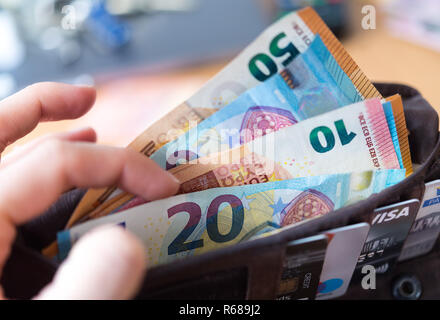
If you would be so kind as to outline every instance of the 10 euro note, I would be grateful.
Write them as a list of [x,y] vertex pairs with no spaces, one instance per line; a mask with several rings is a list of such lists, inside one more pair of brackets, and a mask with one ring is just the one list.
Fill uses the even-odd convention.
[[301,178],[276,182],[225,188],[217,188],[189,194],[180,195],[148,203],[116,214],[86,222],[58,234],[59,258],[65,258],[73,244],[83,235],[91,229],[99,225],[108,224],[118,225],[130,231],[140,239],[147,249],[147,258],[151,265],[161,264],[228,246],[258,237],[265,233],[284,227],[291,226],[311,218],[317,218],[331,211],[363,199],[401,181],[405,175],[405,170],[376,170],[363,172]]
[[289,179],[308,176],[349,172],[364,171],[374,169],[396,169],[400,167],[381,101],[377,99],[370,99],[365,101],[344,107],[303,121],[293,126],[288,127],[254,140],[237,148],[193,161],[170,170],[181,182],[181,193],[198,191],[218,187],[224,187]]
[[[360,69],[315,11],[311,8],[306,8],[283,17],[268,28],[221,71],[189,99],[175,108],[140,134],[128,147],[149,156],[170,140],[167,140],[169,130],[177,129],[183,132],[189,129],[191,123],[196,124],[231,102],[242,93],[274,75],[287,65],[300,53],[305,51],[313,40],[315,34],[319,34],[323,41],[338,63],[359,90],[363,98],[382,97]],[[99,189],[90,189],[78,204],[67,225],[69,227],[101,204],[114,192],[115,187]]]

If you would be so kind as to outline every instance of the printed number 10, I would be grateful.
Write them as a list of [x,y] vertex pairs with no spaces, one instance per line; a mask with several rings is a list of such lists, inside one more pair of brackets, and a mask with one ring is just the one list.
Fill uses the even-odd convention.
[[[314,150],[319,153],[324,153],[330,151],[334,148],[335,144],[335,136],[333,132],[329,127],[325,126],[320,126],[313,129],[310,134],[310,142]],[[335,127],[340,141],[343,146],[349,144],[353,140],[357,133],[352,132],[348,132],[342,119],[334,122]],[[325,141],[325,145],[323,145],[319,138],[319,134],[321,134]]]
[[[244,211],[242,203],[240,199],[233,195],[220,195],[213,200],[207,210],[206,224],[206,228],[208,235],[212,241],[220,243],[227,242],[232,240],[239,235],[242,229],[244,221]],[[168,255],[203,247],[204,245],[203,239],[185,242],[195,229],[201,220],[202,214],[200,206],[193,202],[185,202],[172,207],[168,211],[168,217],[170,218],[176,214],[181,212],[185,212],[189,213],[190,217],[185,227],[176,237],[171,243],[168,248]],[[221,234],[218,225],[218,211],[221,204],[226,202],[229,203],[232,209],[232,223],[230,231],[226,234]]]

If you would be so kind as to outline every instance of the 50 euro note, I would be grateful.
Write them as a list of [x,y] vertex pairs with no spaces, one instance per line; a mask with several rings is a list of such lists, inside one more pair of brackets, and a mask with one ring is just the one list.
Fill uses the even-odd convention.
[[339,66],[317,34],[310,47],[303,53],[295,57],[291,63],[280,73],[271,77],[263,83],[245,92],[235,100],[176,139],[170,142],[151,155],[151,159],[165,169],[169,170],[183,162],[208,155],[213,152],[236,147],[255,138],[295,124],[308,118],[363,100],[351,80]]
[[74,243],[89,230],[99,225],[106,224],[120,225],[130,231],[140,239],[146,247],[150,265],[167,263],[190,256],[202,254],[206,252],[235,244],[258,237],[265,233],[284,227],[292,226],[308,219],[317,218],[322,215],[365,198],[401,181],[405,174],[403,169],[395,170],[377,170],[362,172],[310,177],[260,184],[252,184],[239,187],[219,188],[188,194],[180,195],[152,202],[112,215],[98,219],[92,220],[61,232],[57,235],[60,260],[65,258]]
[[[191,124],[195,125],[232,101],[242,93],[274,75],[291,62],[295,56],[306,50],[314,38],[315,34],[319,34],[323,41],[342,69],[354,83],[363,98],[381,97],[380,93],[374,87],[315,11],[311,8],[305,8],[284,17],[276,22],[266,30],[222,70],[189,99],[175,108],[140,134],[128,147],[149,156],[169,141],[169,130],[184,132],[189,129]],[[114,187],[98,189],[90,189],[81,200],[68,222],[67,227],[72,225],[101,204],[115,191]]]

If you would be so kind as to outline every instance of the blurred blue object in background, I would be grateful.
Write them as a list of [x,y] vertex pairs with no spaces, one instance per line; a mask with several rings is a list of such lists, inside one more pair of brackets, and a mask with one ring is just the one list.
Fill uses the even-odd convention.
[[129,42],[130,38],[130,29],[128,25],[122,22],[114,16],[110,14],[106,8],[105,1],[99,0],[101,1],[95,1],[90,11],[89,16],[86,21],[86,25],[90,33],[92,33],[97,41],[108,48],[113,49],[121,48]]
[[[249,43],[271,23],[271,18],[261,1],[249,0],[182,0],[178,1],[164,0],[16,0],[0,0],[0,8],[6,9],[18,26],[19,40],[23,43],[25,55],[18,65],[10,68],[0,67],[0,74],[8,71],[8,78],[12,78],[18,89],[37,81],[55,81],[74,82],[78,79],[98,77],[119,77],[124,74],[150,72],[185,65],[194,65],[231,57],[236,54]],[[5,41],[4,30],[0,29],[0,46]]]

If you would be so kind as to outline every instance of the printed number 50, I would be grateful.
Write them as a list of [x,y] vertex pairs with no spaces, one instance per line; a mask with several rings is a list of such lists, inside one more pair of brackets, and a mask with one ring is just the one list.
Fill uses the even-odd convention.
[[[208,235],[212,241],[220,243],[231,241],[241,233],[244,221],[244,211],[242,203],[240,199],[233,195],[220,195],[213,200],[207,210],[206,223],[206,228]],[[202,214],[200,206],[193,202],[185,202],[172,207],[168,211],[168,217],[170,218],[176,214],[181,212],[185,212],[189,213],[190,217],[187,224],[171,243],[168,248],[168,255],[203,247],[204,245],[203,239],[185,242],[195,229],[201,220]],[[229,203],[232,209],[232,223],[230,231],[226,234],[221,234],[218,225],[218,210],[221,204],[226,202]]]
[[[268,55],[264,53],[257,53],[249,62],[249,70],[254,77],[258,80],[262,82],[269,78],[278,72],[278,68],[277,65],[272,58]],[[282,62],[282,66],[287,66],[299,53],[298,49],[289,41],[285,47],[280,48],[279,44],[280,40],[286,37],[286,34],[283,32],[273,38],[269,46],[269,50],[272,56],[279,58],[284,56],[288,54],[287,58]],[[264,66],[266,70],[261,69],[262,66]]]

